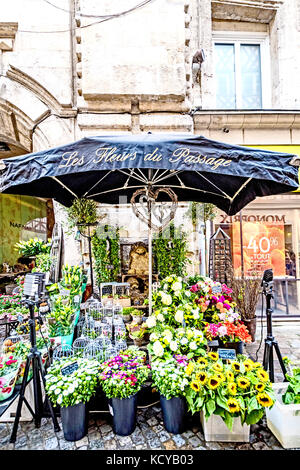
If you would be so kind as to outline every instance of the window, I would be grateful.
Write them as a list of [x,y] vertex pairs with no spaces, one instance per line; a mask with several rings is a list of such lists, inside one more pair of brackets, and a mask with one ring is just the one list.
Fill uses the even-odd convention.
[[269,77],[268,54],[268,47],[267,36],[258,38],[253,36],[238,37],[233,33],[229,35],[214,37],[215,90],[216,96],[216,108],[223,109],[260,109],[270,107],[269,98],[270,90]]

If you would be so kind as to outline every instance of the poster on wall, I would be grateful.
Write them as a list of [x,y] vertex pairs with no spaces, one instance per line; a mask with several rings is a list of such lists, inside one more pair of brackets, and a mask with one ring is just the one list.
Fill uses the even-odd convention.
[[[285,248],[284,227],[283,223],[256,222],[243,223],[242,231],[243,241],[244,275],[249,276],[257,274],[262,274],[265,269],[273,269],[274,276],[285,276],[286,272],[285,261]],[[235,275],[241,275],[241,254],[240,231],[240,222],[233,222],[232,227],[233,253],[233,263]]]

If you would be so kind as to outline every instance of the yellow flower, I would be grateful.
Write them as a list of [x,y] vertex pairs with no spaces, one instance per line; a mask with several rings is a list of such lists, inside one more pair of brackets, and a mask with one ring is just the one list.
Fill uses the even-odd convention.
[[206,358],[200,357],[197,361],[198,364],[201,369],[206,367],[208,363]]
[[227,372],[226,370],[226,377],[229,383],[230,382],[234,381],[234,375],[232,371],[228,370]]
[[220,372],[217,372],[215,375],[223,382],[226,380],[224,374]]
[[258,393],[257,397],[257,401],[264,407],[268,407],[272,405],[273,403],[273,401],[269,395],[265,392],[261,393]]
[[228,392],[232,395],[236,395],[237,391],[237,388],[235,383],[234,382],[230,382],[227,386],[227,388]]
[[235,361],[232,361],[231,365],[232,369],[236,372],[240,372],[240,366],[239,362]]
[[196,375],[196,379],[204,386],[207,381],[207,375],[204,371],[202,372],[201,372]]
[[250,359],[247,359],[244,363],[245,368],[247,372],[248,372],[252,370],[254,366],[254,362]]
[[187,376],[191,375],[192,371],[193,373],[194,367],[194,365],[191,361],[186,368],[185,371],[186,375],[189,375]]
[[190,385],[190,386],[194,391],[199,392],[199,391],[201,387],[201,386],[200,382],[196,380],[197,381],[192,381]]
[[212,367],[215,371],[221,372],[223,369],[223,365],[219,363],[215,363]]
[[260,368],[261,368],[262,364],[258,362],[254,362],[253,365],[253,366],[255,369]]
[[229,398],[227,401],[227,405],[229,409],[230,413],[234,413],[239,411],[240,409],[240,407],[238,401],[234,398]]
[[258,378],[263,382],[267,382],[269,380],[269,376],[267,372],[263,369],[257,369],[256,373]]
[[239,388],[243,389],[247,389],[250,385],[250,380],[245,377],[242,376],[237,378],[237,383],[239,387]]
[[219,377],[215,376],[213,376],[208,379],[208,387],[212,390],[216,389],[220,384],[221,381]]
[[261,382],[260,382],[255,385],[255,389],[260,392],[262,392],[265,388],[265,384]]
[[208,352],[208,354],[207,354],[209,358],[215,361],[217,361],[219,358],[219,356],[217,352]]

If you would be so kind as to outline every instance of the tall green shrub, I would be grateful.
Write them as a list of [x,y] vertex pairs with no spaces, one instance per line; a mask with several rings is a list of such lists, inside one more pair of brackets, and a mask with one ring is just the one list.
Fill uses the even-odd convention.
[[103,282],[112,282],[117,281],[118,276],[120,273],[121,266],[120,251],[120,243],[119,230],[107,225],[103,225],[92,238],[92,248],[95,261],[95,269],[98,283]]

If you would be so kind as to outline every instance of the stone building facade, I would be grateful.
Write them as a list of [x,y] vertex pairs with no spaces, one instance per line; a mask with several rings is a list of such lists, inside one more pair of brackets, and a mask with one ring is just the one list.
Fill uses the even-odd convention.
[[[213,139],[236,144],[269,148],[278,148],[300,154],[300,0],[121,0],[25,0],[6,0],[0,14],[0,158],[16,155],[60,145],[79,139],[84,136],[116,133],[173,132],[201,134]],[[298,237],[292,242],[298,246]]]

